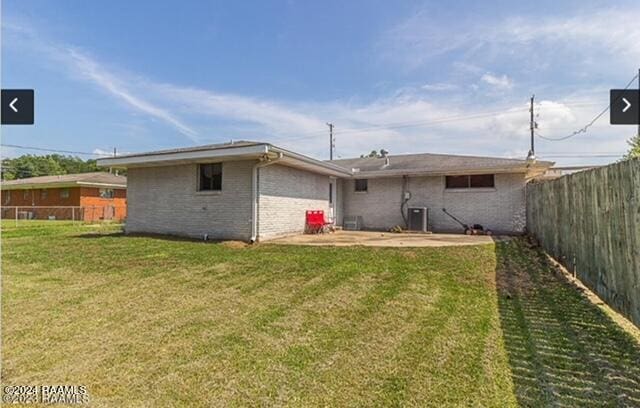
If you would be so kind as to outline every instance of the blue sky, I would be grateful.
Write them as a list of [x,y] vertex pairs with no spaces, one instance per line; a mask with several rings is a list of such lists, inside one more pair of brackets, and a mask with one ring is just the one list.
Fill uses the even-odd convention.
[[[336,124],[336,154],[345,158],[383,147],[393,153],[430,152],[525,157],[529,144],[527,103],[532,92],[536,94],[540,135],[559,138],[585,125],[608,104],[608,89],[622,87],[634,76],[640,64],[640,5],[636,2],[581,1],[493,2],[458,1],[440,2],[333,1],[315,2],[111,1],[107,2],[8,0],[2,2],[2,88],[34,88],[36,92],[36,126],[2,127],[2,143],[99,153],[109,151],[133,152],[243,139],[264,140],[320,158],[328,156],[327,121]],[[605,163],[616,158],[594,156],[623,153],[635,127],[608,125],[608,113],[586,132],[558,143],[537,138],[537,154],[564,164]],[[5,148],[4,155],[16,155],[26,151]]]

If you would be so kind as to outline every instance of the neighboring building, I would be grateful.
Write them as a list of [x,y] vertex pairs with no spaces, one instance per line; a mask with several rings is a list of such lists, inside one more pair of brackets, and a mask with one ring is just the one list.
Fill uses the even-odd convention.
[[538,180],[546,180],[555,179],[566,175],[601,167],[600,165],[583,165],[581,166],[566,166],[552,167],[548,169],[545,173],[540,175],[535,178]]
[[38,219],[71,219],[88,221],[107,220],[123,220],[126,216],[126,187],[127,181],[126,177],[103,172],[86,173],[35,177],[1,182],[2,218],[15,218]]
[[301,233],[304,229],[306,209],[323,209],[337,226],[342,225],[345,216],[361,217],[364,228],[385,230],[396,225],[404,225],[403,215],[408,207],[426,207],[430,209],[429,225],[433,231],[461,231],[461,227],[441,212],[445,208],[469,224],[479,223],[497,232],[521,233],[525,226],[525,186],[529,179],[546,171],[553,163],[497,158],[427,154],[398,155],[385,157],[321,161],[265,143],[242,142],[169,150],[100,159],[98,165],[128,169],[128,215],[125,228],[128,233],[134,232],[172,234],[217,239],[263,240],[286,234]]

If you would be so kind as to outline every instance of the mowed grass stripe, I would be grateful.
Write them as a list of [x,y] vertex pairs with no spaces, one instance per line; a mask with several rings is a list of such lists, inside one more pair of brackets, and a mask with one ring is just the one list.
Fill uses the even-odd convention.
[[[9,384],[71,383],[88,385],[94,406],[482,406],[542,405],[546,402],[576,404],[588,400],[580,395],[588,386],[591,406],[603,405],[604,399],[634,405],[638,345],[569,285],[555,284],[553,272],[519,239],[493,245],[440,248],[330,248],[206,243],[156,237],[123,236],[116,226],[57,225],[18,229],[3,224],[3,305],[3,382]],[[526,286],[537,288],[509,295],[504,290]],[[554,358],[559,353],[576,361]],[[510,276],[511,285],[504,285],[505,276]],[[603,392],[615,381],[615,390]],[[595,365],[597,374],[585,373]],[[596,361],[584,353],[597,353]],[[566,348],[577,341],[581,347]]]

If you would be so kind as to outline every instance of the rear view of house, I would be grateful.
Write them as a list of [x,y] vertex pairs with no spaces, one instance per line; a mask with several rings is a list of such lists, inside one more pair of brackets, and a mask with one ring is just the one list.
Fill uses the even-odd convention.
[[2,219],[45,219],[93,221],[104,220],[124,220],[127,214],[126,199],[126,191],[127,181],[126,177],[103,172],[86,173],[36,177],[7,181],[3,181],[1,187]]
[[306,210],[323,210],[331,223],[340,226],[347,220],[358,219],[357,228],[386,230],[397,225],[405,226],[407,210],[412,207],[424,208],[429,212],[428,229],[436,231],[460,231],[460,226],[441,211],[446,208],[470,224],[479,223],[497,232],[521,233],[525,226],[525,186],[529,179],[546,171],[554,163],[498,158],[427,154],[417,154],[329,161],[317,160],[267,143],[253,142],[230,143],[160,151],[99,159],[98,165],[128,169],[128,215],[125,231],[182,235],[215,239],[264,240],[283,235],[304,232]]

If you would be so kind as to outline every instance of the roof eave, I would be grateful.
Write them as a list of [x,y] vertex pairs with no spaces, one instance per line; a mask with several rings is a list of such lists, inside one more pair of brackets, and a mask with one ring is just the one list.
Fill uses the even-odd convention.
[[100,183],[92,182],[79,182],[57,182],[39,183],[35,183],[7,184],[3,183],[0,189],[5,191],[14,190],[46,189],[59,188],[91,187],[103,188],[126,189],[126,184]]
[[350,171],[334,164],[324,162],[265,143],[256,145],[248,146],[216,148],[186,152],[179,152],[133,155],[124,157],[104,158],[97,160],[97,164],[103,167],[126,168],[145,167],[164,166],[215,161],[229,161],[258,159],[270,153],[282,153],[283,157],[282,164],[286,164],[318,173],[340,177],[351,176]]
[[353,178],[376,178],[389,177],[412,176],[438,176],[455,175],[478,174],[496,174],[519,173],[525,174],[543,172],[550,166],[544,165],[532,165],[528,166],[524,165],[523,166],[505,167],[487,167],[469,168],[446,170],[433,170],[411,169],[385,170],[363,171],[353,173]]

